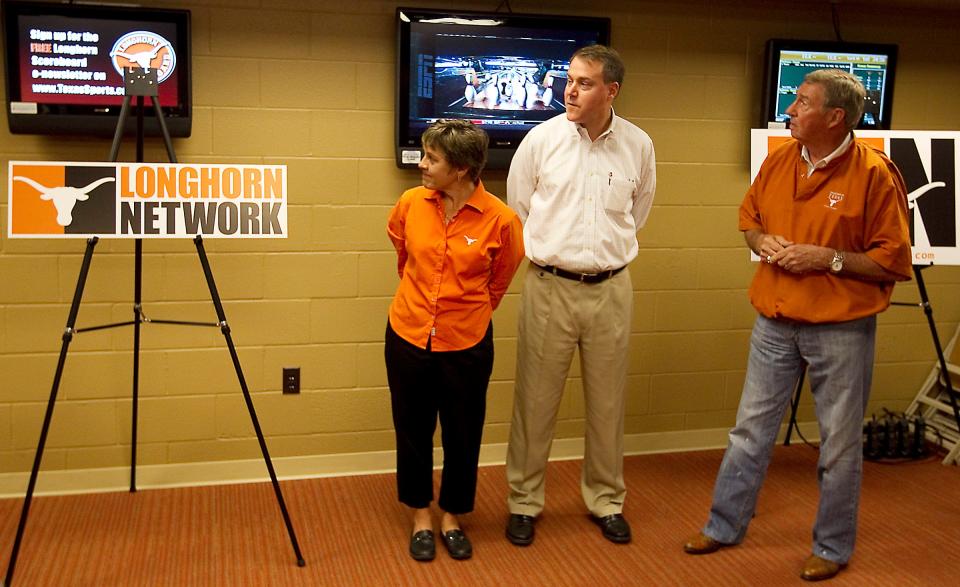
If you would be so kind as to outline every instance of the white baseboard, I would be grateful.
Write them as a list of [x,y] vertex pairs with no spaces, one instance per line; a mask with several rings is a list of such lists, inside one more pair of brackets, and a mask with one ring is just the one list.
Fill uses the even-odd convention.
[[[269,476],[262,458],[245,460],[153,465],[142,465],[137,468],[137,489],[148,489],[260,482],[269,481]],[[282,480],[387,473],[395,471],[395,451],[372,452],[273,458],[278,478]],[[90,469],[43,471],[38,475],[35,495],[59,495],[122,491],[129,490],[129,466]],[[629,455],[715,449],[726,447],[728,428],[625,435],[625,453]],[[30,472],[0,473],[0,498],[20,498],[25,494]],[[583,458],[583,438],[555,440],[552,447],[551,460],[565,460]],[[505,462],[507,444],[484,444],[480,457],[481,466],[501,465]],[[817,439],[818,430],[815,423],[800,423],[801,432],[812,441]],[[442,462],[438,448],[435,462]],[[778,443],[786,430],[783,425]]]

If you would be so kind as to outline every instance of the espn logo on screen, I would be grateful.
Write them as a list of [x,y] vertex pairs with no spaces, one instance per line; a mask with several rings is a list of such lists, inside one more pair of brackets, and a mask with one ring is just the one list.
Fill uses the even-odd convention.
[[85,238],[91,236],[122,238],[183,238],[198,235],[217,238],[285,238],[287,221],[286,166],[43,162],[10,162],[8,176],[8,235],[13,238]]

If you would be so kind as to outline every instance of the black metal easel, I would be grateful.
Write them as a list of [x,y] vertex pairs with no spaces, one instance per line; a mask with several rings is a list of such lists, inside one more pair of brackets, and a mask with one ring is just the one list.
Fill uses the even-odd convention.
[[[953,389],[947,368],[946,361],[933,317],[933,311],[928,297],[923,278],[922,271],[932,265],[913,265],[913,270],[921,300],[919,303],[903,302],[891,302],[891,305],[902,306],[917,306],[923,309],[926,316],[933,340],[941,371],[944,375],[946,394],[950,402],[959,431],[960,429],[960,412],[957,401],[957,392]],[[792,402],[791,414],[783,446],[790,446],[791,431],[796,428],[799,434],[799,429],[796,419],[796,415],[805,374],[805,369],[800,375]]]
[[803,385],[806,371],[806,366],[804,366],[800,373],[792,400],[791,407],[791,413],[784,441],[784,446],[790,446],[791,437],[793,429],[796,428],[799,435],[799,427],[796,419],[796,415],[798,408]]
[[[65,329],[62,338],[62,345],[16,535],[3,585],[11,586],[17,559],[39,470],[69,345],[76,333],[130,325],[134,325],[132,408],[131,473],[130,492],[136,492],[136,457],[137,435],[140,327],[143,322],[197,326],[219,327],[226,341],[244,398],[299,567],[305,565],[255,410],[243,373],[203,244],[202,238],[198,235],[193,239],[217,315],[218,323],[149,319],[143,314],[141,301],[142,283],[142,239],[135,239],[135,257],[134,318],[130,321],[83,328],[74,328],[94,250],[99,238],[95,236],[88,239]],[[136,162],[143,162],[143,126],[144,96],[150,97],[170,162],[177,163],[176,157],[159,102],[157,90],[158,83],[155,69],[128,68],[124,75],[125,93],[110,153],[110,162],[117,161],[126,120],[129,116],[132,97],[137,96],[137,125]]]

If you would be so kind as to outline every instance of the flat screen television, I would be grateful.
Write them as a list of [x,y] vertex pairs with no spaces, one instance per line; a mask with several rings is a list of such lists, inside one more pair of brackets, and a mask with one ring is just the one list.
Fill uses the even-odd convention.
[[788,126],[789,117],[785,112],[795,99],[797,88],[802,84],[804,76],[811,71],[824,68],[840,69],[856,75],[864,84],[866,91],[865,110],[858,128],[869,129],[890,129],[892,104],[898,45],[888,44],[772,39],[767,42],[763,92],[761,128],[783,128]]
[[435,120],[449,118],[466,119],[482,127],[491,136],[487,168],[502,169],[507,168],[515,150],[526,133],[538,124],[565,111],[563,96],[570,55],[584,45],[609,43],[610,19],[599,18],[398,8],[396,160],[398,167],[415,167],[422,156],[420,135]]
[[[191,131],[190,12],[186,10],[149,9],[124,6],[3,1],[2,9],[6,74],[7,114],[10,132],[30,134],[84,134],[109,136],[114,133],[123,96],[123,68],[135,65],[155,68],[159,77],[158,96],[170,134],[179,137],[189,136]],[[146,133],[157,136],[160,132],[151,107],[144,119]],[[145,99],[146,106],[151,106],[150,99]],[[128,123],[128,131],[136,126]]]

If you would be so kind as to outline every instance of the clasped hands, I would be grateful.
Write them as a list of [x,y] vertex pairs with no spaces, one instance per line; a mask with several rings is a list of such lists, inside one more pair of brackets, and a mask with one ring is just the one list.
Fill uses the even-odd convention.
[[757,251],[762,261],[772,265],[775,264],[788,271],[799,274],[811,271],[823,270],[828,267],[833,254],[832,249],[809,244],[797,244],[779,235],[763,234],[757,242]]

